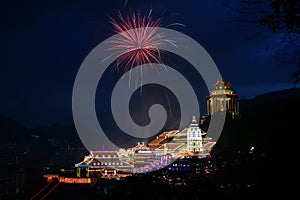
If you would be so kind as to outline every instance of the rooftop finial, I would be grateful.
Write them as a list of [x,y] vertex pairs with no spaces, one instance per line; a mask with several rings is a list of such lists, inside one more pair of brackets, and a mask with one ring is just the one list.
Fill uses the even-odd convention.
[[193,115],[192,119],[192,123],[197,123],[197,121],[195,115]]
[[102,145],[102,149],[101,147],[100,151],[106,151],[106,147],[105,149],[104,145]]

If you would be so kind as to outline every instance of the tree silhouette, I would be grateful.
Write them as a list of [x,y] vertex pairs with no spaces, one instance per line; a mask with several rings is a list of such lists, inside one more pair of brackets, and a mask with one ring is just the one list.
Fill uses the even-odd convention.
[[270,8],[271,8],[269,13],[259,19],[258,22],[259,23],[268,27],[273,33],[284,32],[287,34],[295,33],[298,34],[300,33],[300,1],[298,0],[275,0],[271,1],[267,1],[270,2]]
[[[255,23],[261,25],[264,29],[270,30],[273,35],[279,38],[276,43],[272,48],[273,49],[284,47],[284,52],[282,49],[277,53],[276,58],[283,62],[293,63],[297,63],[300,68],[300,41],[299,43],[300,35],[300,0],[228,0],[224,2],[227,6],[231,8],[239,14],[239,21],[246,22]],[[299,84],[300,70],[298,70],[292,75],[295,85]]]

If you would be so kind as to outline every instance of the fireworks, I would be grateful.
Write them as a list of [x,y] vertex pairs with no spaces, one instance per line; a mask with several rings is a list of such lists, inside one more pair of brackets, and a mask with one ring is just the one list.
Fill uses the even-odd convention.
[[128,0],[125,0],[124,4],[124,8],[127,4],[128,2]]
[[136,66],[148,63],[156,62],[157,63],[162,64],[161,57],[161,53],[158,47],[165,42],[162,35],[158,34],[158,30],[161,25],[161,20],[153,20],[150,15],[151,11],[148,16],[142,16],[139,11],[137,14],[132,11],[129,16],[124,17],[123,17],[119,10],[117,14],[119,18],[118,22],[110,17],[115,32],[121,35],[117,39],[110,41],[110,49],[117,58],[116,63],[116,68],[123,68],[124,72]]

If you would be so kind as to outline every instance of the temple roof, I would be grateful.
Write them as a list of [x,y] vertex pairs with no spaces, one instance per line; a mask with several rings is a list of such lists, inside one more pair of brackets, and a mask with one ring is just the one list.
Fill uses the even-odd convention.
[[157,137],[157,138],[148,143],[149,146],[161,144],[165,139],[166,141],[166,138]]
[[214,84],[212,85],[214,86],[216,90],[221,90],[219,89],[224,90],[224,89],[227,90],[233,90],[231,86],[233,85],[229,82],[225,80],[220,79]]
[[225,80],[219,79],[214,85],[213,83],[214,88],[215,89],[210,91],[210,95],[206,96],[204,96],[208,99],[212,97],[213,96],[218,96],[239,98],[239,96],[233,92],[235,92],[236,91],[232,88],[232,84],[229,82]]
[[162,145],[157,149],[162,149],[167,148],[169,150],[173,150],[173,151],[185,145],[185,143],[177,143],[169,142],[171,143],[166,143],[163,145]]
[[92,157],[99,157],[105,155],[107,158],[107,156],[114,157],[119,157],[118,153],[116,152],[118,151],[91,151],[90,154]]

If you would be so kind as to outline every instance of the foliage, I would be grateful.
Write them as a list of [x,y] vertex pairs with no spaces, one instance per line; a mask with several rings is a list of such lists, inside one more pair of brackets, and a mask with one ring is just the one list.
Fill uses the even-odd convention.
[[[270,30],[273,36],[277,37],[277,41],[275,45],[267,50],[271,49],[276,52],[276,59],[282,62],[294,63],[298,63],[298,66],[300,66],[300,41],[299,43],[300,35],[300,0],[227,0],[225,4],[239,14],[239,21],[259,24],[263,26],[265,29]],[[300,70],[297,70],[292,76],[295,85],[299,84],[300,80]]]

